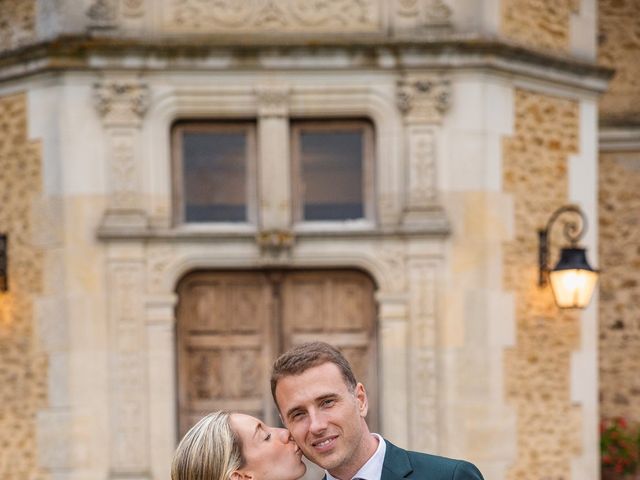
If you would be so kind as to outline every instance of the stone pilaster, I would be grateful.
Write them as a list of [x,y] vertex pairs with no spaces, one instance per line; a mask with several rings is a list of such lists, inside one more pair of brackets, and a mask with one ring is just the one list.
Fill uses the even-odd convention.
[[143,207],[141,170],[139,159],[140,130],[142,119],[148,106],[149,98],[148,87],[136,79],[106,79],[94,85],[94,98],[96,108],[102,119],[107,135],[108,143],[107,176],[108,180],[107,207],[102,223],[102,228],[135,227],[144,227],[148,221]]
[[409,386],[409,405],[411,422],[409,431],[411,448],[420,451],[438,452],[438,442],[437,359],[436,300],[437,263],[433,260],[414,256],[408,261],[409,293],[410,297],[408,331],[408,361],[411,366]]
[[407,73],[398,80],[398,107],[403,115],[404,124],[405,172],[405,201],[404,222],[405,226],[415,228],[437,225],[447,225],[442,207],[438,202],[437,187],[438,137],[443,116],[449,105],[450,91],[449,80],[441,74],[427,73]]
[[140,247],[133,245],[115,247],[111,250],[108,266],[109,317],[110,424],[110,478],[121,480],[149,480],[149,416],[147,353],[147,338],[145,326],[145,310],[144,299],[140,292],[145,292],[145,264]]

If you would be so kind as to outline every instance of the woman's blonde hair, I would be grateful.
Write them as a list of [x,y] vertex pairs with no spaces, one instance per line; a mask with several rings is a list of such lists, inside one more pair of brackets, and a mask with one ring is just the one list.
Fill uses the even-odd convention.
[[174,455],[171,470],[171,480],[229,480],[233,472],[243,467],[245,462],[242,453],[242,446],[240,438],[233,430],[230,425],[230,413],[219,411],[210,414],[204,417],[190,429],[180,442]]

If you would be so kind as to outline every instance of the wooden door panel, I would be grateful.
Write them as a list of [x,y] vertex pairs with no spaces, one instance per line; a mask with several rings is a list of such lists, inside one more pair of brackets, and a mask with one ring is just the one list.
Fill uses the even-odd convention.
[[322,332],[324,329],[324,320],[327,316],[324,286],[324,282],[320,279],[317,280],[285,281],[287,288],[283,295],[285,305],[290,311],[295,312],[298,331],[313,332]]
[[362,283],[362,279],[338,279],[330,284],[331,296],[334,301],[333,315],[329,319],[329,328],[333,331],[337,332],[348,331],[359,331],[368,332],[373,325],[372,308],[372,290],[368,288],[368,285]]
[[181,435],[202,416],[214,410],[240,411],[263,419],[270,424],[278,423],[277,412],[272,402],[269,387],[270,367],[278,354],[294,345],[308,341],[321,340],[337,346],[351,363],[357,378],[364,383],[369,394],[370,408],[369,422],[372,429],[377,429],[377,385],[374,286],[369,277],[357,271],[326,270],[318,271],[204,272],[189,274],[178,286],[177,333],[179,431]]
[[224,409],[243,412],[259,417],[272,416],[265,398],[265,391],[255,387],[268,384],[270,369],[270,359],[274,355],[271,346],[271,316],[272,288],[263,273],[202,273],[190,274],[180,285],[178,292],[180,299],[177,310],[178,321],[177,336],[178,347],[179,427],[181,436],[191,426],[194,418],[200,418],[210,411]]

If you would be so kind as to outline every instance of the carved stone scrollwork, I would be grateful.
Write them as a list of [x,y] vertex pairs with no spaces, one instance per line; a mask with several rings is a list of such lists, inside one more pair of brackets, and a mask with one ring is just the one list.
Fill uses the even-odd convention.
[[94,0],[87,10],[86,14],[90,22],[90,27],[97,28],[112,28],[117,27],[120,19],[135,19],[143,16],[144,12],[145,0]]
[[447,27],[451,27],[451,10],[443,0],[395,0],[395,17],[393,27],[396,32],[406,32],[423,31],[430,29]]
[[450,81],[442,75],[436,74],[407,74],[397,81],[397,105],[407,122],[418,123],[440,123],[443,115],[449,107],[450,101]]
[[100,114],[106,126],[138,126],[148,107],[149,103],[149,94],[148,87],[143,83],[136,81],[121,81],[113,80],[111,81],[104,81],[94,85],[94,95],[95,107]]
[[241,2],[233,0],[217,0],[213,6],[206,0],[164,0],[164,17],[168,27],[183,30],[204,30],[214,32],[243,32],[259,29],[269,31],[278,28],[286,32],[299,32],[311,29],[315,31],[378,31],[381,27],[382,3],[375,0],[258,0],[251,2]]

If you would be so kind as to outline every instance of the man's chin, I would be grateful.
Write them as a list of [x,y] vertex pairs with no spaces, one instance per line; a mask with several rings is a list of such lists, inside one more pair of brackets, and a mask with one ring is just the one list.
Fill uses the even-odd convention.
[[339,462],[329,458],[320,456],[313,457],[309,455],[305,454],[305,458],[309,461],[321,468],[328,471],[338,466]]

